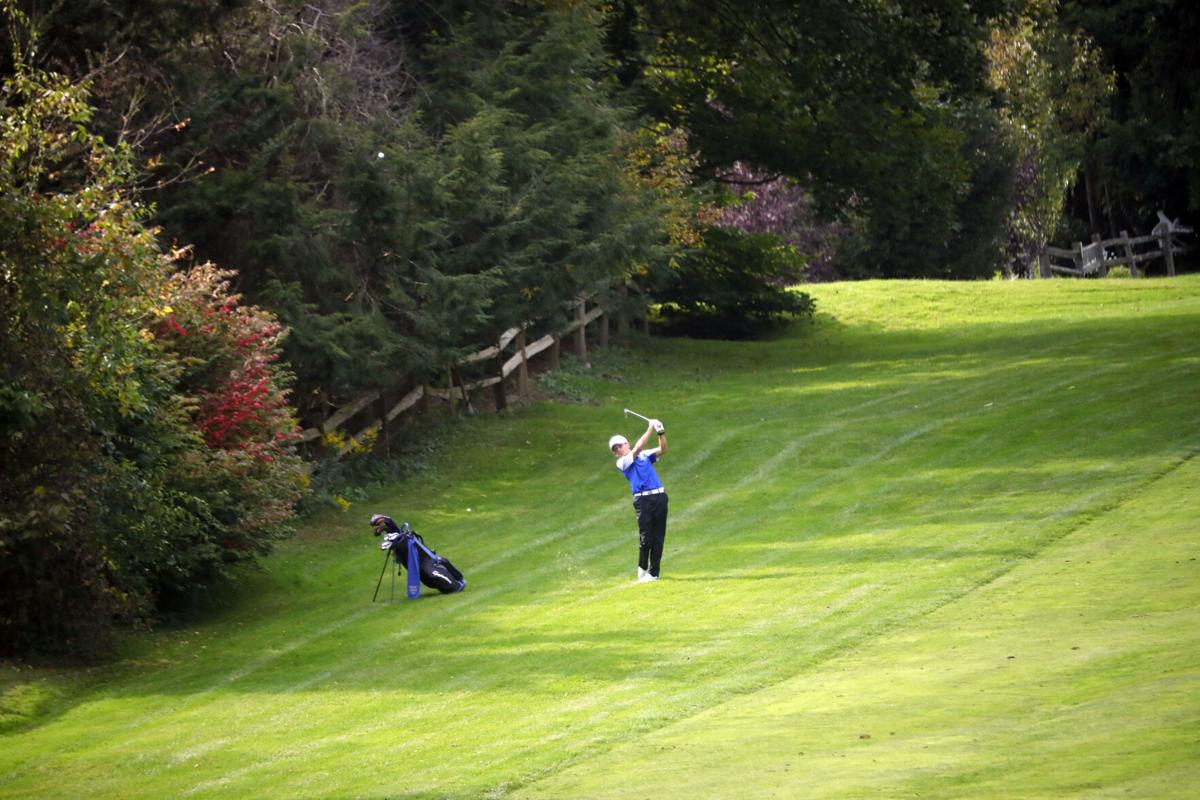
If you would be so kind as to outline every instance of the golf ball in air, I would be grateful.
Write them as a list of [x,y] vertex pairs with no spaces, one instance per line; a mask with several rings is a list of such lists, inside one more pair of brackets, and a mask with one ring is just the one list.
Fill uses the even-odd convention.
[[472,511],[471,507],[467,507],[467,512],[471,512]]

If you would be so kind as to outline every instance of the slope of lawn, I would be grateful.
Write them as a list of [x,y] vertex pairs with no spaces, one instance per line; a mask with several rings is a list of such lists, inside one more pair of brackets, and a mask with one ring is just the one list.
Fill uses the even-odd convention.
[[[554,377],[554,386],[573,399],[457,422],[420,475],[342,514],[311,521],[211,619],[134,639],[117,663],[80,672],[7,665],[0,674],[0,797],[474,798],[479,797],[1190,797],[1200,780],[1200,375],[1200,279],[970,283],[880,282],[816,286],[819,317],[765,343],[644,340]],[[620,414],[623,406],[662,417],[672,449],[660,466],[672,504],[663,577],[657,584],[635,585],[636,532],[626,486],[603,448],[611,432],[638,433]],[[382,562],[366,521],[375,510],[409,522],[466,573],[464,594],[370,603]]]

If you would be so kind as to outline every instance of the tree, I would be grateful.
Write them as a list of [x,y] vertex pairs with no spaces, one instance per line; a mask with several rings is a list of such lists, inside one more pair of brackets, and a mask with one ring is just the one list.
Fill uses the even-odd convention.
[[1005,270],[1011,274],[1027,273],[1037,251],[1065,227],[1065,201],[1083,161],[1088,143],[1107,126],[1106,106],[1113,82],[1099,67],[1098,52],[1084,34],[1064,31],[1051,3],[1031,15],[994,29],[988,51],[992,84],[1002,95],[1001,118],[1017,152],[1017,168],[1014,178],[1014,201],[1007,228]]
[[91,115],[77,88],[64,79],[27,69],[17,52],[14,74],[4,81],[0,115],[0,354],[5,374],[0,396],[0,587],[0,638],[10,647],[28,646],[37,620],[53,639],[86,646],[98,628],[96,616],[141,611],[108,580],[105,558],[110,542],[105,496],[134,487],[127,467],[142,455],[127,435],[139,425],[158,426],[163,418],[178,422],[183,411],[170,402],[167,378],[158,371],[155,348],[129,323],[149,313],[160,279],[151,236],[137,228],[138,210],[115,190],[129,157],[81,131]]
[[[616,74],[641,90],[646,111],[688,131],[712,175],[740,161],[759,171],[790,176],[811,190],[824,216],[848,220],[858,233],[856,272],[894,275],[981,275],[994,268],[998,208],[990,199],[1005,180],[1006,146],[986,133],[990,124],[982,49],[992,18],[1009,10],[1007,2],[894,4],[757,2],[748,6],[717,0],[678,0],[666,4],[629,1],[616,4],[609,18],[609,44]],[[930,267],[929,260],[960,250],[948,246],[968,228],[983,235],[985,244],[970,251],[971,259]]]
[[115,619],[136,623],[152,619],[167,596],[193,592],[250,554],[267,552],[272,540],[287,532],[287,516],[302,481],[301,464],[287,444],[294,422],[281,401],[287,371],[274,363],[278,340],[265,338],[275,320],[210,290],[203,296],[220,300],[231,319],[245,320],[227,347],[269,362],[260,369],[270,425],[243,425],[219,442],[205,423],[216,418],[205,406],[238,376],[250,377],[246,359],[227,368],[205,356],[203,378],[184,350],[170,346],[167,330],[183,331],[177,320],[203,314],[201,301],[176,288],[189,277],[170,278],[174,260],[161,252],[143,207],[127,191],[133,166],[128,147],[111,147],[88,128],[92,117],[84,86],[28,66],[24,19],[8,2],[2,7],[11,26],[13,74],[5,79],[0,98],[0,359],[4,372],[0,393],[0,639],[6,652],[33,647],[70,653],[90,652],[99,647]]
[[478,349],[517,321],[537,319],[549,328],[565,318],[563,302],[658,249],[664,238],[650,207],[658,201],[628,178],[630,120],[603,74],[596,13],[589,4],[287,0],[275,3],[151,3],[105,32],[121,57],[78,22],[89,14],[110,11],[118,0],[82,0],[70,9],[55,7],[42,22],[59,37],[46,52],[79,72],[98,62],[107,102],[101,121],[110,137],[138,143],[157,180],[145,188],[167,241],[192,241],[197,257],[238,268],[237,292],[274,311],[292,332],[283,346],[297,373],[295,398],[303,416],[314,420],[353,394],[413,378],[435,379],[455,356]]
[[391,382],[394,375],[426,366],[429,350],[415,334],[422,316],[415,293],[424,242],[418,233],[429,225],[426,203],[433,155],[429,141],[411,119],[407,107],[410,84],[403,47],[385,34],[387,9],[384,2],[320,1],[245,5],[198,29],[186,45],[171,49],[157,61],[181,126],[174,138],[161,142],[159,171],[182,176],[202,162],[204,173],[189,180],[167,181],[155,194],[159,221],[170,238],[193,242],[198,258],[238,267],[238,289],[251,301],[271,308],[292,332],[285,344],[286,356],[297,372],[296,401],[302,413],[321,418],[329,405],[362,390]]
[[704,231],[703,246],[685,252],[670,271],[656,276],[653,285],[654,296],[661,301],[659,318],[668,331],[701,338],[750,338],[761,334],[785,319],[812,314],[815,304],[809,294],[787,290],[782,284],[793,281],[804,265],[803,257],[773,234],[747,233],[734,228],[714,226]]
[[1192,4],[1176,0],[1127,0],[1121,3],[1063,0],[1060,15],[1065,29],[1081,31],[1097,45],[1096,62],[1086,67],[1102,75],[1112,72],[1112,98],[1105,95],[1097,112],[1084,103],[1092,121],[1111,118],[1111,123],[1091,129],[1081,171],[1082,192],[1075,193],[1070,211],[1089,231],[1113,235],[1122,228],[1145,232],[1156,220],[1156,211],[1195,219],[1200,207],[1200,65],[1194,44],[1200,35],[1200,17]]
[[423,54],[430,72],[427,123],[443,130],[443,150],[451,160],[440,182],[442,241],[434,253],[438,275],[481,278],[493,270],[492,303],[479,318],[483,341],[493,340],[500,331],[526,320],[542,320],[551,326],[566,322],[566,302],[621,272],[663,238],[657,227],[645,224],[643,188],[626,181],[628,119],[601,76],[602,53],[594,14],[583,5],[559,9],[523,3],[481,4],[456,16],[450,7],[440,16],[441,26],[425,33]]
[[306,481],[304,464],[293,448],[299,437],[297,422],[288,398],[293,375],[279,357],[287,332],[274,315],[258,307],[245,305],[229,288],[237,274],[205,262],[169,275],[149,329],[166,356],[178,365],[173,384],[174,393],[188,400],[191,427],[201,435],[205,446],[196,453],[199,469],[190,476],[192,493],[206,502],[208,523],[203,538],[220,546],[219,562],[185,573],[183,584],[172,588],[185,592],[197,573],[213,573],[228,564],[270,553],[274,542],[291,531],[292,509],[300,499]]
[[805,258],[804,273],[791,276],[792,282],[829,280],[834,277],[832,262],[835,246],[847,233],[844,226],[835,222],[825,222],[818,218],[811,193],[787,176],[757,173],[739,161],[721,178],[735,195],[735,202],[723,210],[719,223],[750,233],[771,233],[795,248]]

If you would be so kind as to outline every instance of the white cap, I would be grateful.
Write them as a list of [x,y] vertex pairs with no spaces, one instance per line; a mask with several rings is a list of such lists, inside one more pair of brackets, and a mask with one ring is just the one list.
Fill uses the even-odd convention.
[[619,444],[628,444],[628,440],[623,436],[618,434],[612,436],[609,440],[609,448],[611,451],[613,447]]

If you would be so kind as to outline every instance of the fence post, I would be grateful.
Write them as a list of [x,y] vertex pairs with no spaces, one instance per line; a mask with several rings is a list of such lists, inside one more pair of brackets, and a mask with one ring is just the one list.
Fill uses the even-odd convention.
[[586,362],[587,356],[586,333],[586,326],[584,323],[586,300],[580,299],[575,312],[575,317],[578,327],[575,332],[575,355],[582,362]]
[[1074,243],[1073,263],[1076,270],[1078,270],[1080,275],[1082,275],[1083,263],[1083,243],[1078,241]]
[[1164,223],[1163,226],[1164,230],[1160,236],[1160,242],[1167,269],[1168,276],[1175,276],[1175,264],[1172,241],[1171,237],[1170,226]]
[[527,397],[529,393],[529,385],[528,362],[526,351],[526,334],[523,327],[517,335],[517,348],[521,356],[518,371],[518,392],[521,397]]
[[451,368],[453,376],[456,376],[459,387],[462,397],[463,404],[467,414],[472,415],[477,413],[472,403],[466,379],[462,375],[461,369],[452,364]]
[[603,349],[609,347],[609,337],[610,315],[606,309],[597,320],[599,326],[598,337],[598,346]]
[[561,363],[561,336],[555,333],[552,338],[552,344],[548,351],[549,353],[549,368],[552,370],[559,370]]
[[504,411],[507,407],[504,384],[505,377],[503,372],[504,362],[503,348],[499,346],[501,341],[497,339],[498,351],[495,360],[495,369],[498,382],[493,386],[494,400],[497,411]]
[[[1100,277],[1107,277],[1107,259],[1106,259],[1103,246],[1100,247],[1100,263],[1098,272]],[[1100,234],[1094,233],[1092,236],[1092,240],[1093,244],[1100,244],[1102,240]]]
[[1044,244],[1039,248],[1038,257],[1039,269],[1041,278],[1051,278],[1053,274],[1050,267],[1049,255]]
[[1137,269],[1136,262],[1131,244],[1129,238],[1127,230],[1121,230],[1120,235],[1122,248],[1129,265],[1131,277],[1135,278],[1139,277]]

